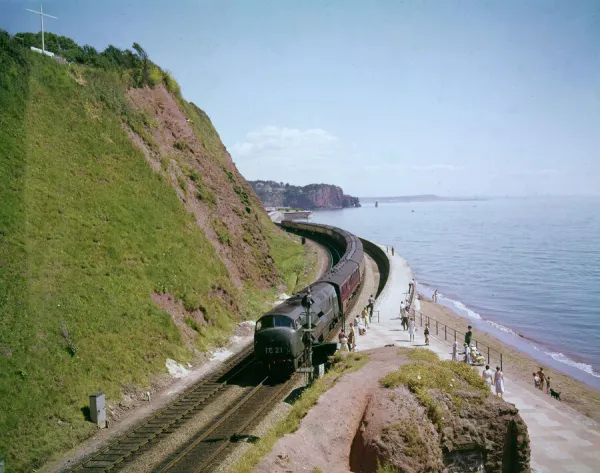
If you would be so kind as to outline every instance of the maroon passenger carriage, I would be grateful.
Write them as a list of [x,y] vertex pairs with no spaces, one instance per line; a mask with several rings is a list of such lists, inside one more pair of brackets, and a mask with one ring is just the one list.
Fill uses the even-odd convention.
[[[320,234],[332,239],[344,253],[338,263],[320,279],[309,286],[314,303],[311,307],[310,314],[312,329],[312,343],[317,345],[324,342],[343,316],[349,316],[348,309],[358,293],[364,277],[363,245],[358,237],[344,230],[333,226],[290,221],[284,221],[281,225],[284,229],[301,233],[309,237]],[[291,371],[297,369],[303,360],[305,339],[303,329],[308,327],[305,310],[299,302],[307,292],[307,287],[270,311],[258,320],[255,331],[254,342],[255,357],[261,361],[271,371]]]

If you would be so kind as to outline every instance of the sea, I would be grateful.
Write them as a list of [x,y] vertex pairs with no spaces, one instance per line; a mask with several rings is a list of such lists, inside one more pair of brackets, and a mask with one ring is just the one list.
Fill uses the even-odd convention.
[[430,297],[434,289],[438,289],[439,301],[469,321],[475,330],[485,330],[507,343],[539,360],[541,366],[560,371],[600,389],[600,197],[536,197],[532,198],[497,198],[488,200],[386,203],[363,200],[361,208],[314,212],[310,221],[338,226],[377,243],[392,246],[409,262],[421,293]]

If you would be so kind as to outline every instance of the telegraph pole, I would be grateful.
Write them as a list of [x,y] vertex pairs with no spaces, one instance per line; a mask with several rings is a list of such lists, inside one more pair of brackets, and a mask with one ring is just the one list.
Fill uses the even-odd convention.
[[40,10],[39,12],[34,10],[28,9],[26,9],[27,11],[35,13],[39,15],[40,15],[41,23],[42,43],[42,51],[45,53],[44,29],[44,19],[43,21],[44,16],[55,19],[58,19],[58,17],[53,16],[43,13],[43,9],[41,4],[40,6]]
[[310,316],[310,308],[314,301],[312,298],[311,293],[310,286],[307,290],[307,294],[302,298],[302,304],[306,311],[306,327],[303,331],[306,337],[305,346],[305,357],[307,361],[307,366],[304,371],[307,376],[307,385],[312,382],[313,374],[314,369],[312,365],[312,324]]

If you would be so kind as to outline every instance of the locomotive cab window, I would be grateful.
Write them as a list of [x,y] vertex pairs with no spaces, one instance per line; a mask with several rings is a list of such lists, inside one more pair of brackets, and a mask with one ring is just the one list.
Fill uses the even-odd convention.
[[256,331],[269,328],[281,327],[294,328],[294,322],[289,318],[284,316],[278,315],[268,315],[263,317],[257,322],[256,327]]

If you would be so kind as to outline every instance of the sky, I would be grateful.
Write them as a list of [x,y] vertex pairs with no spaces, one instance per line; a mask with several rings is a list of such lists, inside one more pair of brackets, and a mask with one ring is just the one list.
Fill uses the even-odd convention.
[[[355,196],[385,196],[427,194],[463,196],[600,195],[600,2],[596,0],[413,1],[317,0],[161,1],[105,0],[101,1],[47,0],[43,10],[59,18],[45,20],[45,29],[103,50],[108,44],[129,49],[134,41],[141,44],[155,63],[172,72],[182,87],[184,97],[207,112],[241,173],[248,179],[267,179],[301,185],[318,182],[335,184]],[[39,30],[39,18],[24,8],[39,9],[39,3],[23,0],[0,0],[0,27],[12,33]]]

